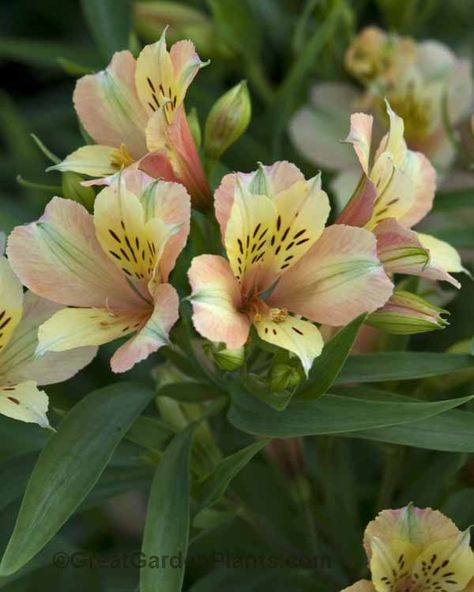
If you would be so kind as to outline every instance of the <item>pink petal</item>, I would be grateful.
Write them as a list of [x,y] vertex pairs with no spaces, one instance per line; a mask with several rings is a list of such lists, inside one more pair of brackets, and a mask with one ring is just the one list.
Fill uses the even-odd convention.
[[202,336],[216,342],[224,342],[230,350],[242,346],[247,342],[250,326],[250,321],[246,314],[239,312],[242,304],[239,285],[232,272],[228,261],[222,257],[213,255],[202,255],[193,259],[188,275],[192,290],[193,322],[196,329]]
[[346,225],[362,227],[371,219],[377,194],[374,184],[366,177],[362,177],[358,186],[354,194],[349,201],[344,209],[336,220],[336,224],[346,224]]
[[377,257],[375,237],[372,233],[364,229],[341,225],[334,225],[325,229],[321,237],[307,254],[296,265],[283,275],[268,301],[269,305],[286,308],[291,311],[314,321],[336,326],[343,325],[364,312],[372,312],[384,304],[392,293],[393,287]]
[[139,169],[148,176],[155,179],[163,179],[167,181],[177,181],[177,178],[175,174],[171,163],[165,151],[161,151],[153,152],[148,154],[141,159],[139,163]]
[[227,224],[234,201],[235,195],[235,191],[237,183],[241,183],[244,187],[249,188],[257,175],[263,172],[269,188],[268,195],[279,193],[289,188],[298,181],[304,180],[304,177],[299,169],[293,164],[286,161],[279,161],[269,166],[262,166],[259,170],[248,173],[232,173],[224,176],[218,188],[215,193],[215,213],[221,229],[221,234],[224,239]]
[[173,44],[173,45],[170,49],[170,56],[174,69],[177,80],[183,91],[185,93],[187,89],[199,71],[203,64],[200,59],[192,42],[188,40],[182,40]]
[[39,385],[44,385],[62,382],[70,378],[91,362],[97,352],[97,347],[83,347],[65,352],[48,352],[41,356],[34,356],[38,343],[37,336],[39,327],[56,312],[60,310],[61,306],[37,296],[31,292],[26,292],[24,299],[24,310],[22,320],[17,328],[11,341],[2,353],[0,360],[0,373],[8,384],[20,383],[29,380],[33,380]]
[[154,152],[165,153],[172,167],[175,178],[187,188],[192,198],[194,207],[205,209],[209,207],[212,199],[209,186],[201,162],[200,158],[191,133],[183,106],[176,112],[172,123],[168,125],[163,109],[157,110],[150,119],[147,128],[147,143],[149,151]]
[[8,257],[13,269],[24,285],[37,294],[60,304],[74,306],[125,309],[132,309],[137,306],[141,306],[141,302],[132,291],[121,273],[102,250],[96,238],[92,216],[79,204],[70,200],[55,197],[48,204],[44,214],[38,222],[15,228],[10,236],[8,246]]
[[137,159],[146,153],[145,132],[147,117],[135,91],[135,74],[136,62],[128,50],[115,53],[109,66],[104,70],[96,74],[84,76],[77,82],[73,98],[75,107],[82,124],[96,143],[116,147],[125,144],[131,155]]
[[151,316],[142,329],[117,350],[111,359],[111,367],[114,372],[121,373],[129,370],[137,363],[147,358],[150,354],[155,352],[161,347],[169,343],[168,338],[170,330],[179,318],[179,298],[175,289],[169,284],[160,284],[156,289],[154,299],[154,310]]

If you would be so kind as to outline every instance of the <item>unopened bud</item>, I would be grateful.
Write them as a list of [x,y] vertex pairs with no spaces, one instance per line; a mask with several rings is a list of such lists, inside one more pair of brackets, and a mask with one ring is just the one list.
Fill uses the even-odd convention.
[[290,363],[275,363],[271,369],[270,374],[270,389],[273,391],[281,391],[294,388],[299,385],[303,377],[302,371],[297,365],[293,365]]
[[205,131],[204,146],[207,157],[213,160],[218,160],[223,153],[234,143],[238,140],[248,127],[251,117],[251,105],[250,98],[246,82],[244,80],[220,97],[213,106],[206,121]]
[[234,371],[238,369],[243,365],[245,357],[245,348],[242,347],[234,349],[228,349],[222,344],[208,344],[207,351],[212,357],[219,368],[225,371]]
[[439,329],[443,329],[449,324],[445,318],[441,315],[449,315],[447,311],[432,304],[419,296],[402,290],[397,290],[392,296],[388,302],[381,308],[369,316],[367,320],[367,324],[391,334],[412,334],[425,332]]

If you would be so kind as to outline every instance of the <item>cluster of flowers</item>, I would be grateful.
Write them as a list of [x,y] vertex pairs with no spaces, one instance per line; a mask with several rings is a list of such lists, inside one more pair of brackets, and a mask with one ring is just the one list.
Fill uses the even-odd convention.
[[[125,372],[167,343],[179,315],[179,296],[168,279],[189,236],[191,207],[203,209],[212,206],[212,197],[183,105],[186,90],[202,65],[191,41],[177,42],[168,52],[164,35],[159,42],[145,47],[136,61],[127,50],[116,54],[107,70],[78,80],[73,101],[84,129],[95,143],[78,149],[54,168],[97,177],[89,183],[104,185],[96,197],[93,214],[73,200],[54,197],[38,222],[15,228],[8,240],[7,259],[1,258],[0,363],[0,412],[20,420],[47,425],[47,397],[36,385],[64,380],[92,360],[98,346],[129,335],[110,360],[113,372]],[[372,143],[372,115],[352,114],[348,143],[352,144],[359,161],[358,180],[353,195],[335,223],[325,227],[331,209],[319,175],[307,181],[294,164],[280,161],[252,172],[226,174],[213,198],[225,256],[204,254],[195,257],[188,270],[194,325],[199,335],[232,349],[246,345],[252,325],[260,339],[295,354],[307,373],[324,344],[318,324],[340,328],[362,313],[369,312],[372,324],[396,327],[404,323],[404,332],[427,330],[444,326],[440,310],[415,295],[394,288],[393,273],[404,273],[460,285],[449,273],[462,271],[461,259],[452,247],[434,238],[411,230],[431,209],[436,186],[435,171],[425,156],[406,147],[403,120],[387,105],[390,128],[375,151]],[[31,291],[23,297],[22,284]]]
[[474,588],[474,554],[470,546],[469,530],[461,533],[453,522],[441,513],[430,508],[420,509],[410,505],[400,509],[383,511],[367,526],[364,536],[364,546],[369,562],[372,579],[359,581],[341,592],[472,592]]
[[290,133],[294,144],[304,157],[318,166],[322,166],[337,173],[332,187],[341,203],[345,203],[359,174],[355,160],[336,140],[343,137],[347,114],[360,110],[374,115],[377,135],[381,134],[386,122],[384,102],[386,98],[405,123],[405,138],[410,149],[424,152],[442,176],[446,175],[456,156],[458,138],[457,129],[472,113],[474,91],[469,60],[457,58],[448,47],[437,41],[430,40],[416,43],[413,39],[387,33],[375,27],[368,27],[359,33],[348,47],[345,58],[346,71],[359,85],[342,82],[319,83],[311,90],[311,103],[296,113],[290,125]]

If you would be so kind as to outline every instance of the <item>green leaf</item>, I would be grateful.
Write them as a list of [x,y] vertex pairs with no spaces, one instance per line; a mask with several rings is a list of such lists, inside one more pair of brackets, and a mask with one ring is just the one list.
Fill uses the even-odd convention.
[[0,566],[0,575],[9,575],[18,570],[37,554],[58,531],[86,497],[98,480],[118,444],[133,422],[154,396],[152,391],[140,385],[124,382],[114,384],[91,393],[79,402],[62,420],[56,433],[42,451],[29,481],[13,533]]
[[131,0],[81,0],[82,8],[91,33],[101,53],[105,60],[109,61],[114,52],[128,48],[129,37],[131,26]]
[[177,383],[177,382],[166,384],[159,388],[157,395],[171,398],[179,401],[190,402],[203,401],[213,399],[223,395],[223,392],[214,385],[209,383],[189,381]]
[[57,68],[57,59],[61,57],[68,59],[78,60],[82,63],[92,66],[97,66],[97,53],[86,46],[75,45],[58,43],[44,39],[39,40],[19,38],[4,38],[0,40],[0,58],[18,61],[29,65],[53,67]]
[[154,451],[161,451],[174,434],[173,430],[164,421],[150,417],[143,416],[136,419],[126,436],[127,439],[141,446]]
[[201,499],[199,506],[200,511],[201,510],[218,502],[224,494],[228,486],[232,480],[250,461],[253,457],[269,443],[269,439],[263,439],[248,446],[225,458],[218,464],[213,473],[206,478],[199,486],[199,495]]
[[428,418],[463,404],[473,398],[467,397],[443,401],[431,402],[408,401],[402,402],[395,398],[386,401],[370,400],[362,396],[326,395],[317,400],[307,401],[295,401],[283,412],[274,411],[246,392],[233,393],[231,407],[228,416],[229,421],[237,428],[248,433],[271,437],[295,437],[326,434],[338,434],[406,423]]
[[455,354],[407,352],[384,352],[380,353],[350,356],[335,382],[337,384],[359,382],[378,382],[417,379],[445,374],[474,367],[474,357],[469,355]]
[[308,377],[308,382],[303,385],[303,389],[299,396],[309,399],[317,399],[327,392],[339,374],[349,354],[360,328],[368,315],[364,314],[355,319],[335,335],[325,346],[320,357],[315,360]]
[[[359,438],[432,450],[451,452],[474,452],[474,413],[468,411],[450,410],[435,416],[405,424],[364,431],[345,435],[349,437]],[[393,400],[402,403],[414,400],[405,396],[378,390],[364,389],[364,396],[373,400],[384,401]]]
[[196,424],[192,424],[174,438],[163,455],[154,477],[149,500],[142,549],[144,556],[148,558],[153,556],[168,557],[166,564],[155,567],[149,565],[142,567],[140,574],[140,592],[181,592],[184,575],[184,567],[189,537],[190,513],[190,456],[194,431]]

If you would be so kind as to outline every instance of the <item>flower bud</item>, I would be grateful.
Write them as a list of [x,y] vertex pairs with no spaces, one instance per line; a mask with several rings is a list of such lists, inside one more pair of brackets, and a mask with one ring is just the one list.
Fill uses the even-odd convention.
[[218,160],[228,147],[237,141],[247,128],[250,122],[251,116],[251,104],[246,82],[242,81],[219,98],[213,106],[206,121],[205,131],[204,146],[207,157],[213,160]]
[[277,363],[272,366],[270,373],[270,389],[273,391],[281,391],[294,388],[299,385],[303,377],[301,370],[297,365],[293,365],[290,363]]
[[228,349],[222,344],[207,344],[207,351],[213,358],[217,366],[222,370],[231,372],[237,370],[243,365],[245,357],[245,348],[242,347],[234,349]]
[[417,295],[401,290],[397,290],[383,307],[379,309],[368,317],[367,324],[391,334],[412,334],[425,332],[440,329],[444,329],[449,323],[443,318],[443,314],[449,315],[448,311],[434,305]]
[[187,120],[189,128],[195,144],[198,149],[200,148],[202,139],[201,129],[197,112],[196,108],[192,108],[190,112],[187,115]]

